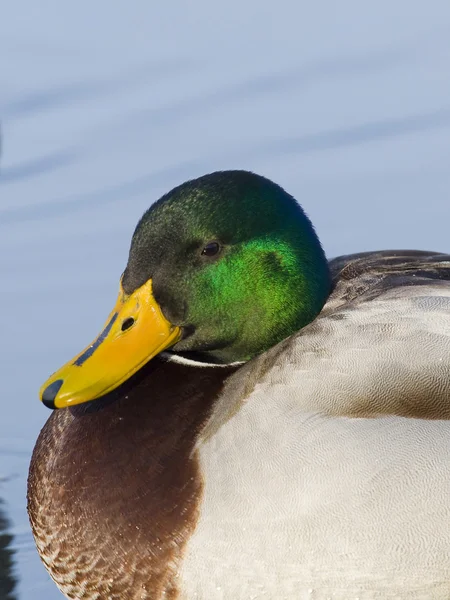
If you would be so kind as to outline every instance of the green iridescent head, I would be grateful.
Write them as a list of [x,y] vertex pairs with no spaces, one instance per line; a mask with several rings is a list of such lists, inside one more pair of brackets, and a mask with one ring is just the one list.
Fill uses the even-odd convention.
[[168,321],[182,328],[183,338],[171,350],[178,352],[205,352],[207,359],[222,362],[245,361],[263,352],[312,321],[320,311],[330,292],[330,278],[326,258],[310,221],[296,201],[279,186],[265,178],[245,171],[224,171],[207,175],[180,185],[164,196],[145,213],[137,226],[132,240],[129,258],[122,282],[124,290],[128,295],[151,279],[155,298]]
[[330,292],[330,278],[327,261],[311,223],[295,200],[277,185],[262,177],[243,171],[229,171],[210,174],[177,187],[154,204],[144,215],[138,224],[132,240],[128,263],[122,278],[119,296],[103,330],[90,345],[51,376],[41,387],[40,398],[49,408],[61,408],[97,399],[118,387],[164,349],[180,353],[211,362],[229,363],[248,360],[273,346],[312,321],[320,311]]

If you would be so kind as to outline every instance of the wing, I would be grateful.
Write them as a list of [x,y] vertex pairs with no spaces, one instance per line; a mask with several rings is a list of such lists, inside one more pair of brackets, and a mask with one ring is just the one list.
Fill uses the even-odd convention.
[[[291,598],[449,598],[449,576],[450,410],[450,256],[397,251],[340,257],[330,263],[335,287],[320,316],[311,324],[261,356],[247,363],[228,379],[208,425],[197,445],[200,467],[205,485],[198,524],[188,545],[184,573],[196,587],[203,574],[225,569],[221,597],[261,596]],[[232,588],[230,572],[241,585],[238,594]],[[218,597],[213,588],[207,598]]]
[[329,262],[333,278],[333,292],[318,318],[311,324],[245,366],[234,376],[235,384],[242,386],[239,395],[233,389],[233,396],[245,399],[257,385],[259,391],[265,391],[276,401],[278,395],[301,404],[305,410],[343,416],[374,417],[388,414],[429,419],[450,419],[450,255],[413,251],[385,251],[340,257]]

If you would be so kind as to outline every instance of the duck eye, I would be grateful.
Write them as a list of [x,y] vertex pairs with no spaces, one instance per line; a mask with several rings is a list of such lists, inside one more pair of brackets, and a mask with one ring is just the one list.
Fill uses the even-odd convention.
[[202,255],[210,257],[215,255],[220,251],[220,247],[219,243],[215,242],[209,242],[209,243],[205,245],[201,253]]

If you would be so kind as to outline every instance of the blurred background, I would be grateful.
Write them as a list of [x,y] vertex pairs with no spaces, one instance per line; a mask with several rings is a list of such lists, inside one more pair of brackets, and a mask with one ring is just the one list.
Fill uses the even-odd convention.
[[380,248],[416,248],[449,252],[450,186],[450,4],[447,0],[305,1],[299,0],[251,0],[154,2],[137,0],[129,4],[99,0],[63,3],[58,0],[18,0],[4,4],[0,24],[0,117],[3,137],[0,172],[0,309],[2,317],[0,352],[1,394],[0,417],[0,598],[11,600],[55,600],[62,598],[48,577],[37,556],[26,516],[26,476],[33,444],[49,413],[38,401],[37,390],[48,375],[93,339],[114,303],[134,226],[144,210],[164,192],[189,178],[220,169],[245,168],[270,177],[298,198],[312,219],[329,256]]

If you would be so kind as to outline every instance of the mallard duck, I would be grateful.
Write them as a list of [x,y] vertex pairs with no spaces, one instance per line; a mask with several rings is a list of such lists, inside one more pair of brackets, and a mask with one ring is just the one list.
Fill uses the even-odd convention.
[[312,224],[294,198],[268,179],[245,171],[215,172],[178,186],[151,206],[136,227],[116,304],[102,332],[91,345],[49,378],[40,391],[43,404],[54,410],[38,438],[29,471],[28,510],[38,550],[52,578],[69,599],[227,599],[447,599],[450,592],[450,255],[402,250],[356,254],[327,261]]

